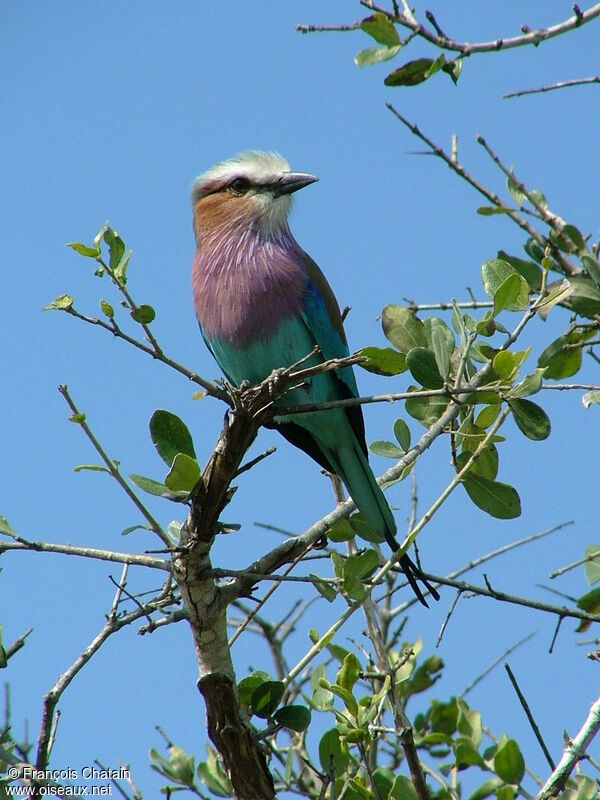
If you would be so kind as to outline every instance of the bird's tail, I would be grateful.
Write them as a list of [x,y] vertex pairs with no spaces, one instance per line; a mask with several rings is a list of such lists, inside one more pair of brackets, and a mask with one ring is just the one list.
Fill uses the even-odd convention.
[[[359,510],[376,531],[383,535],[392,550],[397,551],[400,546],[395,537],[397,529],[393,515],[382,491],[377,482],[366,456],[358,445],[354,448],[341,448],[334,453],[328,452],[327,454]],[[399,562],[416,596],[423,605],[428,606],[417,580],[421,581],[435,599],[440,599],[436,589],[430,585],[414,562],[405,554]]]

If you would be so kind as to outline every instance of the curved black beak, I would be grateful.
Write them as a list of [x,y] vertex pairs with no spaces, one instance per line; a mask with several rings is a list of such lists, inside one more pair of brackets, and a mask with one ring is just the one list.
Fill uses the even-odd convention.
[[318,180],[316,176],[306,173],[299,173],[289,172],[283,174],[271,187],[275,196],[290,194]]

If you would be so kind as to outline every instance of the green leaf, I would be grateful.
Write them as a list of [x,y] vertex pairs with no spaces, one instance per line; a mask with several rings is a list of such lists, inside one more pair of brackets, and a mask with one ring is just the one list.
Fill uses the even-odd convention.
[[326,532],[327,537],[333,542],[344,542],[352,540],[355,534],[351,524],[347,519],[339,519]]
[[589,391],[584,394],[581,399],[583,404],[586,409],[593,404],[600,404],[600,391],[596,390],[592,390],[594,391]]
[[509,381],[515,374],[518,370],[520,363],[518,356],[518,354],[508,351],[499,351],[494,357],[492,363],[493,369],[498,378],[504,381]]
[[135,524],[137,525],[130,526],[126,528],[121,531],[121,535],[124,536],[128,535],[137,530],[146,530],[151,531],[153,530],[150,525],[144,524]]
[[374,550],[368,550],[360,555],[353,555],[348,557],[344,563],[343,574],[343,587],[346,594],[354,600],[362,601],[366,595],[366,591],[362,581],[372,573],[379,564],[379,559]]
[[431,727],[432,732],[441,733],[451,736],[456,730],[458,715],[458,709],[456,699],[452,698],[449,702],[445,703],[436,700],[432,700],[429,714]]
[[537,393],[541,389],[542,381],[543,369],[536,369],[536,371],[527,376],[519,383],[510,390],[508,396],[512,398],[519,398],[529,396]]
[[510,264],[527,282],[532,291],[540,291],[542,284],[542,271],[538,264],[512,256],[501,250],[498,253],[498,258]]
[[73,296],[68,294],[63,294],[58,296],[42,309],[45,311],[48,310],[68,310],[73,306],[74,300]]
[[446,63],[442,67],[442,71],[448,74],[451,78],[454,84],[456,85],[462,71],[463,63],[463,58],[457,58]]
[[344,773],[350,761],[350,755],[346,743],[341,740],[337,728],[332,728],[324,733],[319,742],[319,758],[322,771],[328,773],[331,760],[336,776],[342,776]]
[[446,64],[443,52],[437,59],[426,58],[422,58],[410,61],[388,74],[384,81],[385,86],[414,86],[426,80],[441,69]]
[[130,315],[135,321],[141,324],[150,324],[155,318],[156,314],[154,309],[149,304],[143,304],[131,310]]
[[201,476],[201,471],[196,459],[189,456],[183,453],[178,453],[175,457],[171,468],[165,479],[165,485],[174,492],[191,492]]
[[198,763],[197,774],[199,779],[209,790],[213,794],[219,797],[233,797],[233,789],[230,782],[219,761],[214,750],[209,746],[207,746],[207,761]]
[[585,554],[588,559],[584,566],[586,578],[590,585],[600,581],[600,545],[588,545],[585,550]]
[[173,461],[177,454],[182,453],[195,460],[196,456],[191,435],[185,423],[176,415],[164,409],[156,409],[151,417],[149,425],[151,438],[160,456],[168,467],[172,466]]
[[402,418],[398,418],[394,423],[393,432],[403,451],[407,452],[410,448],[411,442],[411,434],[407,424]]
[[71,248],[84,257],[97,258],[100,253],[99,247],[91,247],[79,242],[70,242],[65,245]]
[[513,739],[508,739],[497,751],[494,757],[494,769],[496,773],[501,779],[507,783],[516,785],[520,784],[524,774],[525,767],[524,760],[517,742]]
[[370,443],[368,447],[370,451],[376,455],[388,458],[398,459],[404,455],[404,451],[391,441],[383,440],[377,440],[371,443]]
[[406,776],[402,775],[397,775],[390,793],[389,800],[418,800],[418,797],[412,781]]
[[105,472],[110,473],[109,469],[105,466],[93,464],[83,464],[75,467],[73,469],[74,472],[88,471]]
[[422,397],[407,398],[405,405],[406,412],[412,417],[422,423],[425,427],[429,427],[436,422],[445,411],[449,403],[448,399],[442,396]]
[[68,417],[68,421],[69,421],[76,424],[82,424],[86,419],[86,414],[84,413],[74,413]]
[[109,249],[109,263],[110,269],[114,272],[120,264],[125,251],[125,245],[119,234],[113,229],[107,226],[103,235],[103,239]]
[[515,271],[504,280],[495,292],[493,297],[494,303],[494,315],[496,316],[504,309],[514,311],[522,310],[528,305],[529,299],[529,287],[526,280]]
[[541,263],[545,256],[544,249],[539,243],[532,238],[529,238],[523,246],[523,248],[527,254],[535,261],[541,264]]
[[109,304],[105,299],[101,299],[99,303],[101,311],[107,318],[112,319],[114,318],[114,310],[111,304]]
[[306,706],[298,705],[289,705],[281,708],[274,713],[274,721],[286,728],[299,732],[303,732],[309,727],[311,720],[311,712]]
[[0,533],[6,534],[10,536],[16,536],[17,534],[8,521],[4,516],[0,515]]
[[366,360],[358,363],[362,368],[370,372],[381,375],[390,376],[397,375],[407,370],[405,355],[390,347],[381,348],[373,346],[369,346],[358,351],[356,354],[367,358]]
[[600,313],[600,289],[594,281],[586,276],[581,275],[569,277],[569,283],[570,291],[565,304],[581,315],[590,317]]
[[575,330],[570,333],[562,335],[552,342],[540,355],[538,359],[538,367],[544,368],[543,378],[547,379],[560,379],[574,375],[581,368],[582,356],[582,347],[569,348],[568,345],[576,344],[584,338]]
[[569,796],[568,800],[597,800],[598,794],[598,783],[591,777],[580,774],[575,777],[576,793]]
[[503,783],[499,778],[495,777],[489,779],[483,783],[468,796],[467,800],[484,800],[496,792],[496,790],[502,787]]
[[499,402],[494,404],[486,405],[480,410],[475,419],[474,424],[478,427],[485,430],[496,420],[500,410],[500,406]]
[[128,265],[132,254],[131,249],[125,255],[119,265],[115,268],[114,272],[114,276],[116,280],[120,285],[125,286],[127,279],[126,274]]
[[309,573],[309,577],[313,582],[313,584],[317,591],[329,602],[333,602],[336,598],[338,593],[335,586],[325,581],[319,576],[313,572]]
[[583,267],[597,286],[600,286],[600,265],[599,261],[586,253],[579,256]]
[[524,205],[527,199],[523,191],[519,188],[517,186],[512,175],[512,169],[510,174],[507,178],[507,188],[511,196],[515,202],[520,206]]
[[241,703],[249,708],[251,707],[252,700],[252,696],[255,690],[264,683],[273,679],[271,677],[267,672],[259,670],[255,670],[248,676],[242,679],[238,684],[238,692]]
[[[586,593],[579,598],[577,602],[577,607],[588,613],[596,615],[600,612],[600,588],[596,588]],[[581,620],[575,631],[580,633],[588,630],[592,623],[588,620]]]
[[513,275],[517,274],[515,269],[507,262],[501,259],[496,258],[485,261],[481,268],[481,272],[484,289],[488,296],[493,299],[497,291],[504,282]]
[[391,47],[386,46],[366,48],[358,52],[354,58],[355,64],[360,68],[389,60],[396,56],[403,45],[396,45]]
[[166,498],[175,502],[183,502],[188,499],[189,491],[183,491],[175,492],[170,490],[165,484],[144,476],[136,474],[130,474],[130,479],[134,484],[147,493],[152,495]]
[[454,750],[457,768],[460,770],[472,765],[477,765],[481,767],[485,767],[485,763],[481,755],[471,741],[465,737],[460,736],[456,738],[454,745]]
[[380,543],[384,540],[382,535],[375,531],[373,527],[364,517],[359,511],[349,518],[350,523],[354,531],[356,536],[370,543]]
[[364,579],[374,572],[379,565],[379,557],[375,550],[369,549],[358,555],[352,555],[347,557],[344,564],[343,577],[354,577],[358,579]]
[[336,683],[348,691],[351,691],[358,680],[361,672],[361,666],[359,661],[354,653],[348,653],[345,657],[341,666],[338,671],[336,678]]
[[390,47],[401,45],[401,41],[397,30],[393,23],[387,15],[381,12],[377,12],[361,21],[360,28],[380,44]]
[[444,384],[444,380],[440,374],[437,364],[435,354],[430,350],[424,347],[415,347],[410,350],[406,356],[406,362],[407,366],[415,380],[421,384],[424,388],[437,389],[443,388]]
[[407,698],[412,695],[423,692],[430,688],[441,677],[441,673],[444,666],[443,660],[437,656],[430,656],[416,669],[410,677],[402,682],[399,687],[402,693],[403,697]]
[[521,513],[521,505],[519,496],[515,488],[507,484],[488,479],[470,470],[462,481],[464,487],[473,503],[488,514],[499,519],[513,519],[519,517]]
[[278,706],[283,696],[285,690],[285,686],[283,682],[270,680],[264,682],[255,689],[251,697],[251,707],[254,714],[259,717],[265,719],[271,716]]
[[385,337],[405,356],[413,347],[427,347],[427,338],[423,324],[413,313],[410,309],[405,307],[389,304],[382,311],[382,326]]
[[600,609],[600,588],[596,588],[586,593],[579,598],[576,605],[582,610],[591,614],[596,614]]
[[193,756],[188,754],[183,748],[173,745],[169,749],[169,760],[172,777],[177,781],[191,788],[194,784],[195,770],[195,760]]
[[568,238],[573,244],[577,250],[585,250],[585,241],[580,231],[574,226],[570,224],[565,224],[562,229],[562,234]]
[[551,428],[550,421],[546,413],[541,407],[529,400],[517,398],[511,398],[508,402],[517,425],[521,431],[526,437],[535,441],[540,441],[545,439],[549,436]]
[[[498,471],[499,459],[497,449],[493,444],[488,444],[479,454],[469,471],[469,474],[474,473],[492,481],[495,481]],[[465,441],[463,451],[457,456],[457,463],[458,469],[462,468],[480,442],[467,440]]]
[[459,711],[457,722],[457,729],[461,735],[467,737],[475,747],[479,747],[482,740],[482,723],[480,713],[474,709],[470,709],[463,699],[458,699],[457,703]]
[[508,207],[504,206],[481,206],[476,209],[477,213],[484,216],[490,216],[492,215],[509,213],[512,209]]
[[429,348],[433,351],[439,373],[446,379],[449,375],[451,358],[455,348],[455,339],[450,329],[444,321],[436,317],[431,317],[424,322]]

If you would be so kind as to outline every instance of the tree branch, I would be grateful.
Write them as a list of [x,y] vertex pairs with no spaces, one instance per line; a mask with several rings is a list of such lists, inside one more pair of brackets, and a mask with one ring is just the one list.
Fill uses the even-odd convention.
[[600,696],[592,705],[583,726],[573,739],[568,739],[561,758],[556,768],[552,773],[538,794],[536,800],[549,800],[559,794],[565,786],[566,782],[579,760],[585,758],[587,749],[600,729]]
[[543,86],[531,89],[513,91],[503,95],[504,99],[512,98],[537,93],[542,93],[559,89],[580,85],[584,85],[596,83],[600,83],[600,76],[595,76],[591,77],[581,78],[557,82],[553,84]]

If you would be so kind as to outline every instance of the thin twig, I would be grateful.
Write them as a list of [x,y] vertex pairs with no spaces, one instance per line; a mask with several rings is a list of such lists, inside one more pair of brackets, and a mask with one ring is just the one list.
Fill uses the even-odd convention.
[[535,736],[551,769],[555,770],[555,765],[553,760],[544,741],[538,726],[534,718],[528,703],[521,690],[514,674],[509,664],[505,663],[505,669],[529,722]]
[[[34,631],[33,627],[30,627],[10,645],[5,648],[4,653],[6,660],[8,660],[24,646],[26,638]],[[4,726],[8,728],[8,725]]]
[[58,388],[73,413],[75,419],[108,469],[109,473],[117,482],[148,523],[151,528],[166,546],[170,546],[171,542],[159,523],[145,506],[122,476],[116,463],[108,455],[95,436],[86,422],[85,415],[80,412],[70,395],[66,384],[61,384]]
[[441,627],[436,642],[436,647],[439,647],[440,644],[449,621],[456,607],[462,593],[460,589],[454,597],[447,614]]
[[478,53],[491,52],[532,45],[537,47],[540,43],[578,28],[589,22],[600,15],[600,3],[596,4],[583,12],[554,25],[543,28],[532,30],[527,29],[519,35],[482,42],[459,41],[426,27],[416,19],[412,13],[394,14],[387,9],[379,6],[373,2],[362,0],[361,4],[372,10],[385,14],[391,21],[409,29],[417,36],[429,42],[442,50],[454,51],[466,56]]
[[150,555],[126,553],[117,551],[112,551],[89,547],[38,541],[0,542],[0,553],[11,550],[27,550],[33,552],[42,552],[63,554],[95,559],[117,563],[121,563],[168,571],[172,568],[168,560],[154,557]]
[[518,97],[531,94],[547,92],[550,91],[574,86],[587,84],[600,83],[600,76],[594,76],[592,77],[580,78],[557,82],[553,84],[543,86],[531,89],[513,91],[503,95],[503,99]]
[[167,355],[161,350],[157,352],[150,346],[123,331],[113,319],[110,324],[97,317],[90,317],[78,311],[73,307],[61,310],[82,321],[102,329],[149,355],[155,360],[159,361],[187,378],[202,388],[208,394],[231,405],[231,401],[227,393],[220,389],[213,383],[203,378],[196,373],[191,371]]
[[557,615],[561,619],[570,618],[600,623],[600,615],[596,615],[577,609],[572,609],[565,606],[558,606],[507,593],[493,588],[489,584],[485,587],[429,573],[424,573],[427,580],[443,586],[449,586],[467,592],[522,606]]
[[142,608],[138,608],[119,617],[108,615],[105,623],[99,632],[65,672],[59,678],[44,698],[42,717],[37,747],[36,765],[37,769],[44,770],[48,764],[49,752],[52,741],[52,732],[55,725],[55,710],[61,696],[79,672],[99,650],[107,639],[115,632],[148,614],[148,610],[157,610],[161,607],[170,603],[171,599],[165,592]]
[[[535,227],[522,217],[513,209],[506,206],[501,200],[498,195],[492,192],[469,173],[459,162],[455,160],[425,134],[420,129],[416,124],[412,123],[396,110],[394,106],[389,102],[385,105],[396,117],[405,126],[428,146],[433,154],[439,157],[456,173],[487,199],[495,206],[505,209],[506,215],[531,237],[543,248],[547,245],[546,239],[539,233]],[[579,270],[560,254],[555,252],[555,256],[568,274],[573,274]]]
[[534,630],[520,640],[508,648],[490,664],[473,680],[459,693],[458,697],[464,697],[477,685],[510,654],[536,634]]
[[548,577],[552,579],[559,576],[560,576],[573,569],[583,564],[600,560],[600,550],[591,553],[582,558],[568,564],[551,572]]

